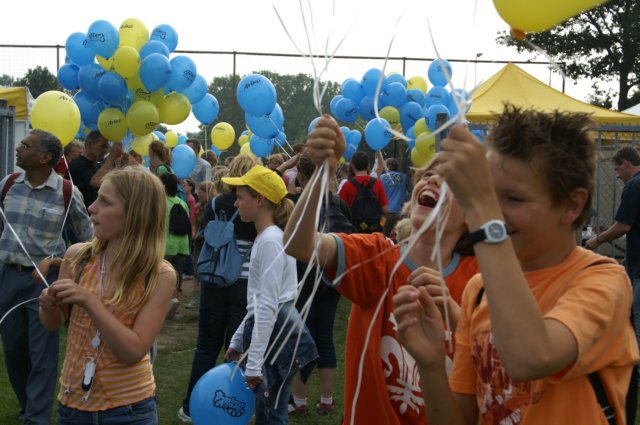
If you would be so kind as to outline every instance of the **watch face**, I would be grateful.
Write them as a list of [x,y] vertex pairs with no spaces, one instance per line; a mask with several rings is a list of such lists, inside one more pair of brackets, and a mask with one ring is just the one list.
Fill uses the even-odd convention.
[[490,223],[486,230],[487,235],[489,240],[500,240],[504,238],[505,236],[505,229],[502,223],[496,222],[492,223]]

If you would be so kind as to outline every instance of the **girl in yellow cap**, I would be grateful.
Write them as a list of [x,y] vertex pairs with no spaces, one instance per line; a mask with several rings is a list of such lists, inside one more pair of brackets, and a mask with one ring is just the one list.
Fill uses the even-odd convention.
[[[242,177],[222,179],[224,183],[235,187],[237,199],[235,204],[243,221],[254,223],[258,234],[252,250],[247,293],[247,314],[232,339],[224,359],[230,361],[238,361],[242,352],[248,352],[245,373],[247,385],[256,392],[256,424],[288,424],[288,401],[293,377],[298,370],[315,361],[317,357],[316,347],[294,306],[297,290],[296,260],[284,253],[282,239],[284,227],[293,208],[293,202],[285,198],[287,190],[283,181],[276,173],[257,164]],[[298,343],[299,332],[303,333]]]

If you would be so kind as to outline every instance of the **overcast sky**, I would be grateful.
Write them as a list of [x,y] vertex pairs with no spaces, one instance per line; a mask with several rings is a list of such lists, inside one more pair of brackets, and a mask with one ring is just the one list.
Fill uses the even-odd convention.
[[[5,2],[2,8],[4,18],[0,30],[0,44],[64,45],[67,37],[74,32],[86,32],[93,21],[101,18],[118,27],[125,18],[134,17],[143,21],[150,31],[159,24],[169,24],[175,28],[179,36],[178,50],[237,51],[276,53],[298,53],[287,36],[274,11],[275,5],[297,46],[308,53],[309,47],[299,3],[293,0],[166,1],[115,0],[98,2],[28,0]],[[496,45],[496,32],[509,28],[498,16],[491,0],[448,0],[444,1],[386,0],[302,0],[313,53],[324,54],[327,40],[330,52],[345,38],[336,54],[363,56],[386,56],[390,41],[396,36],[389,56],[429,58],[437,56],[427,27],[430,22],[436,46],[442,58],[473,60],[481,52],[480,60],[528,60],[533,58],[528,54],[519,55],[514,49]],[[55,54],[54,50],[0,49],[0,73],[21,77],[27,69],[39,64],[55,69]],[[239,56],[237,62],[237,72],[242,75],[261,68],[281,73],[314,73],[308,60]],[[469,90],[498,71],[504,65],[453,63],[453,80],[455,85]],[[335,60],[330,63],[327,78],[340,82],[349,77],[360,79],[366,70],[373,67],[383,68],[383,60]],[[208,82],[214,77],[233,73],[231,55],[191,55],[200,73]],[[525,70],[557,89],[561,89],[563,79],[543,65],[523,65]],[[583,81],[566,83],[566,93],[584,101],[591,83]],[[407,62],[406,76],[421,75],[426,78],[428,62]],[[193,117],[176,128],[183,131],[196,129],[197,121]],[[386,71],[402,71],[401,62],[392,62],[387,65]],[[312,9],[313,20],[309,11],[309,3]]]

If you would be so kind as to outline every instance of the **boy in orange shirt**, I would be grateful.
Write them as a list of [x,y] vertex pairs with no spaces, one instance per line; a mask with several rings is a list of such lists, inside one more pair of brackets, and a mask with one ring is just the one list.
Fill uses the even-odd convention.
[[[445,369],[440,316],[430,296],[421,288],[404,286],[394,298],[401,342],[418,362],[423,387],[429,424],[566,424],[625,424],[624,403],[633,365],[638,361],[638,349],[630,321],[631,287],[623,268],[612,260],[576,246],[576,233],[589,211],[594,182],[595,160],[594,144],[589,134],[591,123],[586,115],[555,112],[549,114],[507,106],[489,136],[488,151],[462,126],[454,126],[430,168],[445,178],[462,206],[475,243],[474,248],[481,272],[469,282],[462,301],[462,312],[456,335],[457,348],[451,374],[448,378]],[[596,378],[606,393],[599,403],[595,394],[597,385],[589,381]]]

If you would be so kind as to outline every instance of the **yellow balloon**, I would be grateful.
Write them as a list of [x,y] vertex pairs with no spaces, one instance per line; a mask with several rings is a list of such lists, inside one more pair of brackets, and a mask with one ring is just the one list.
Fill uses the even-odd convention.
[[98,64],[108,71],[114,71],[113,64],[113,57],[107,59],[99,55],[96,55],[96,57]]
[[136,74],[128,78],[125,78],[125,81],[129,90],[134,90],[138,88],[141,88],[145,90],[143,85],[139,76],[139,74]]
[[565,1],[551,0],[519,1],[508,0],[494,0],[494,5],[497,11],[504,21],[510,25],[515,32],[522,36],[526,32],[539,32],[547,30],[559,24],[572,17],[606,2],[608,0],[563,0]]
[[422,157],[415,147],[411,151],[411,160],[413,164],[413,166],[417,168],[421,168],[427,165],[431,159],[431,157]]
[[157,107],[158,107],[164,98],[164,93],[163,88],[151,93],[147,91],[144,87],[137,87],[133,89],[133,101],[135,102],[139,100],[143,100],[148,101],[152,103]]
[[189,115],[191,111],[191,105],[187,97],[180,93],[176,92],[171,92],[163,98],[158,107],[158,111],[160,115],[160,121],[170,125],[174,125],[182,123]]
[[149,31],[143,22],[136,18],[129,18],[122,22],[119,31],[119,46],[130,46],[139,51],[143,45],[149,41]]
[[414,133],[416,137],[423,133],[429,133],[430,135],[430,131],[427,126],[425,118],[420,118],[415,122],[414,127]]
[[166,145],[171,148],[177,146],[178,142],[178,135],[174,131],[170,130],[165,133]]
[[242,146],[248,142],[249,142],[250,139],[248,135],[246,134],[244,134],[239,137],[238,142],[239,146]]
[[246,143],[240,147],[240,154],[251,155],[249,156],[255,157],[255,156],[251,150],[250,148],[250,144],[248,143]]
[[133,77],[138,73],[140,66],[140,57],[138,51],[134,48],[130,46],[121,46],[115,51],[113,58],[113,67],[116,73],[125,78]]
[[248,139],[250,140],[254,133],[249,129],[247,129],[247,131]]
[[98,118],[98,128],[101,134],[109,140],[118,142],[122,140],[126,134],[127,129],[126,118],[123,112],[116,108],[107,108],[101,112]]
[[394,129],[399,125],[400,121],[400,113],[396,107],[390,106],[384,106],[379,112],[379,116],[387,120],[391,126]]
[[420,76],[413,76],[407,80],[407,85],[406,89],[408,90],[413,89],[418,89],[425,93],[427,92],[428,85],[426,79]]
[[60,91],[51,90],[41,94],[35,100],[31,109],[31,124],[34,129],[44,130],[53,134],[58,138],[63,146],[65,146],[74,139],[80,127],[81,122],[80,111],[74,100],[66,94]]
[[151,102],[145,101],[139,101],[132,104],[132,105],[127,113],[126,118],[127,125],[134,135],[139,136],[143,136],[152,132],[159,123],[159,114],[156,107]]
[[145,156],[149,154],[149,147],[150,143],[154,140],[154,134],[153,133],[137,137],[133,140],[131,145],[131,149],[140,155]]
[[233,127],[229,124],[225,122],[222,122],[217,124],[212,128],[211,133],[211,138],[213,145],[221,151],[227,150],[233,143],[235,139],[235,131]]
[[435,137],[428,133],[423,133],[416,137],[415,145],[415,149],[417,150],[421,157],[430,159],[434,155],[436,151],[435,141]]

